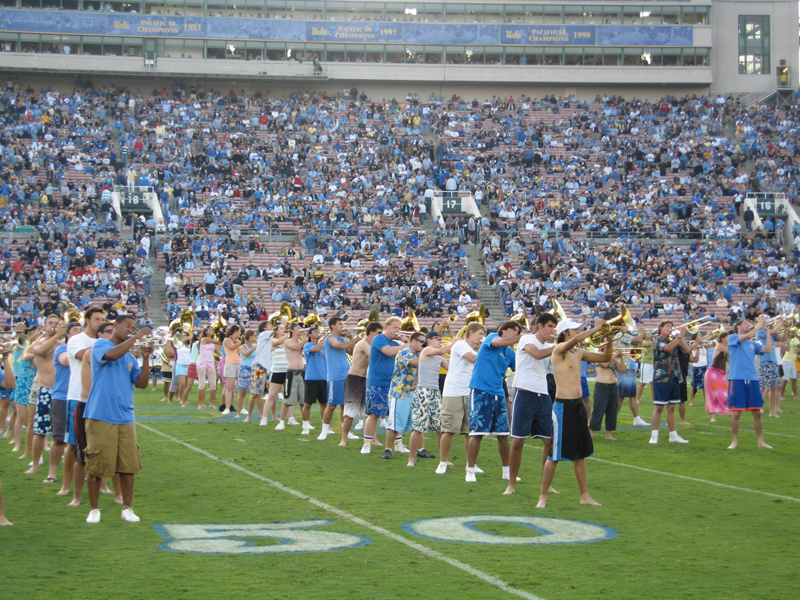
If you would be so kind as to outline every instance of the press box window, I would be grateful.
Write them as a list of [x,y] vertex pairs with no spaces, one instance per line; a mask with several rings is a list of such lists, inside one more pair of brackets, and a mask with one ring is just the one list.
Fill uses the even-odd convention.
[[770,16],[756,16],[740,15],[738,27],[739,65],[739,74],[767,74],[771,73],[770,62]]

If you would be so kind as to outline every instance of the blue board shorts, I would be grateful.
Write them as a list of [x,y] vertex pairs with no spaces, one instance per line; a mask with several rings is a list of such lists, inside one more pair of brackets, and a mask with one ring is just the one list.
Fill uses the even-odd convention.
[[733,411],[758,410],[763,409],[764,405],[763,397],[761,391],[759,380],[729,380],[728,385],[728,408]]
[[492,434],[501,435],[509,435],[509,422],[505,395],[497,395],[481,390],[471,389],[470,394],[469,425],[469,435],[474,436],[483,436]]
[[388,400],[389,386],[367,386],[366,391],[366,410],[368,415],[375,415],[381,417],[386,417],[388,413]]

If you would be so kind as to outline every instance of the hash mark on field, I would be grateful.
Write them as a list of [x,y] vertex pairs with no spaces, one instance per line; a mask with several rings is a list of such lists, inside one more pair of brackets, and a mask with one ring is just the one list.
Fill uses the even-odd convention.
[[394,541],[405,545],[414,550],[446,563],[488,583],[508,593],[530,600],[544,600],[538,596],[511,586],[498,578],[416,542],[407,539],[393,532],[373,524],[365,520],[327,504],[274,480],[270,479],[236,464],[220,458],[208,452],[144,424],[137,422],[138,426],[167,439],[184,447],[266,483],[279,490],[309,502],[314,505],[351,522],[371,530]]

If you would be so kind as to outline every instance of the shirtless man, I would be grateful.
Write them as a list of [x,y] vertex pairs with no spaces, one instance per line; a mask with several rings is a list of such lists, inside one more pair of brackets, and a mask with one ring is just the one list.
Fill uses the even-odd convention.
[[294,407],[298,406],[302,408],[304,404],[304,385],[305,363],[303,356],[303,349],[308,337],[299,324],[295,323],[289,327],[289,337],[283,344],[288,364],[284,396],[278,428],[283,429],[280,425],[285,422],[291,408],[291,413],[288,419],[288,425],[299,425],[294,415]]
[[[40,386],[37,410],[34,420],[33,465],[25,474],[34,474],[38,472],[39,466],[47,436],[53,434],[51,418],[51,407],[53,387],[55,380],[55,368],[53,358],[56,345],[64,335],[66,326],[57,315],[49,315],[45,322],[44,337],[31,345],[28,350],[33,356],[33,360],[38,372],[33,382]],[[55,483],[57,468],[65,449],[66,443],[54,439],[50,452],[50,459],[49,472],[43,483]]]
[[590,497],[586,479],[585,458],[593,454],[592,440],[588,427],[586,411],[582,398],[580,379],[581,361],[610,363],[613,351],[612,336],[607,336],[604,354],[596,353],[577,348],[579,344],[603,328],[605,321],[599,319],[594,328],[579,334],[582,325],[570,319],[565,319],[559,323],[556,330],[557,344],[552,352],[551,363],[556,384],[556,398],[553,408],[553,422],[555,430],[550,455],[543,471],[540,499],[535,508],[546,508],[547,496],[559,461],[574,461],[574,470],[580,488],[580,504],[601,505]]
[[[354,418],[363,419],[366,415],[366,379],[368,368],[372,341],[375,337],[383,332],[383,325],[377,322],[369,322],[366,328],[366,336],[357,343],[353,349],[352,362],[345,380],[345,402],[343,412],[341,441],[339,446],[347,446],[347,439],[360,439],[355,435],[351,434],[351,429]],[[373,444],[381,445],[378,440],[373,439]]]

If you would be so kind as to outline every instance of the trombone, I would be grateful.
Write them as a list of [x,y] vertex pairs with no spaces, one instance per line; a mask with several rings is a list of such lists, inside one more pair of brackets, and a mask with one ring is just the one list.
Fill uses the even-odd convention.
[[671,333],[671,338],[679,335],[681,329],[685,327],[688,333],[692,335],[697,334],[701,326],[707,321],[711,319],[710,315],[695,320],[684,323],[673,329]]

